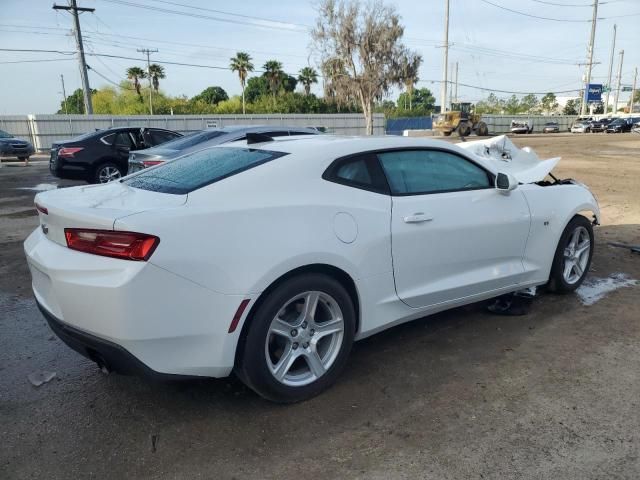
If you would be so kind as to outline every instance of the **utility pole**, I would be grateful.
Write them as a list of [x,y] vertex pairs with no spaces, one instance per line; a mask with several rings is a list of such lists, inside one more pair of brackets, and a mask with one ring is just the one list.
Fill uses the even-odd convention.
[[634,104],[634,100],[636,89],[637,78],[638,72],[638,68],[636,67],[635,69],[634,78],[631,96],[630,104],[630,108],[629,112],[630,114],[634,113],[633,110]]
[[593,61],[594,44],[596,28],[597,16],[598,0],[594,0],[593,9],[592,26],[591,30],[590,41],[588,51],[588,60],[586,74],[585,86],[583,100],[581,106],[581,115],[586,115],[587,101],[588,91],[589,85],[591,81],[591,76]]
[[613,39],[610,56],[610,61],[607,87],[608,87],[605,98],[604,112],[605,116],[608,112],[609,98],[612,85],[611,86],[613,63],[614,63],[615,49],[617,26],[618,25],[614,24],[613,29]]
[[153,115],[152,94],[152,81],[150,69],[150,54],[158,52],[158,49],[137,49],[137,52],[140,52],[146,54],[147,60],[147,75],[149,82],[149,101],[150,115]]
[[459,101],[458,96],[458,69],[459,65],[457,61],[456,60],[455,67],[455,88],[454,93],[455,91],[454,98],[456,103],[460,102]]
[[624,55],[624,50],[620,50],[620,58],[618,71],[617,82],[616,95],[615,93],[614,104],[613,113],[615,114],[617,111],[621,86],[621,80],[623,63]]
[[53,10],[63,10],[71,12],[74,20],[74,30],[77,48],[82,85],[83,85],[83,91],[85,114],[93,114],[93,110],[91,96],[91,91],[89,85],[87,69],[79,20],[79,12],[94,12],[95,8],[86,8],[77,6],[76,0],[70,0],[70,5],[68,6],[53,5]]
[[61,80],[63,99],[64,109],[68,119],[69,123],[70,134],[73,134],[73,128],[71,119],[69,116],[68,110],[68,106],[66,92],[63,73],[60,76]]
[[61,80],[63,97],[63,103],[66,116],[68,114],[67,99],[64,81],[64,77],[62,73],[60,76]]
[[447,76],[448,70],[448,53],[449,43],[448,39],[449,25],[449,0],[445,0],[445,19],[444,42],[443,49],[444,47],[443,60],[443,77],[441,87],[440,104],[441,102],[441,113],[444,113],[447,109],[446,105],[447,99],[447,84],[448,80]]

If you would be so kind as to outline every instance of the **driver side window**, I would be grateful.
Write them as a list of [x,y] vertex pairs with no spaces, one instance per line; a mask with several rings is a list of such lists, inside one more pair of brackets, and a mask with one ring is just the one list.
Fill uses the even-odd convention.
[[492,188],[491,177],[483,168],[464,158],[453,153],[439,150],[405,150],[379,153],[378,156],[388,180],[393,195],[412,195]]

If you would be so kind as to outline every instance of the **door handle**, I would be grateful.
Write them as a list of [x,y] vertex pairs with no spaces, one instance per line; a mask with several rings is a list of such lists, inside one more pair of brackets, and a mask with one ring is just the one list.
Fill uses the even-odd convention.
[[433,220],[433,217],[422,212],[418,212],[411,215],[407,216],[403,219],[405,223],[421,223],[431,221]]

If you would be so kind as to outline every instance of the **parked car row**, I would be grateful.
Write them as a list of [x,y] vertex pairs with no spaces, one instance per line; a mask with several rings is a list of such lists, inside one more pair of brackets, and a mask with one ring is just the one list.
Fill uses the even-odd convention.
[[319,130],[315,128],[276,126],[233,126],[217,129],[208,129],[184,136],[180,133],[160,128],[118,127],[87,133],[69,140],[54,142],[51,146],[49,167],[52,174],[59,178],[81,179],[91,183],[106,183],[143,169],[210,146],[246,139],[248,133],[264,134],[271,137],[318,134]]
[[571,133],[599,133],[603,132],[610,133],[621,133],[630,132],[635,126],[640,125],[640,117],[612,118],[608,118],[594,119],[590,117],[576,120],[570,129]]

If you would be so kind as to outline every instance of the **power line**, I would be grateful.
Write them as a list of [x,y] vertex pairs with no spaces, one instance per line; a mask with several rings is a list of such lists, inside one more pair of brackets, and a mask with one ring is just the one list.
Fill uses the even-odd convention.
[[590,7],[593,5],[589,4],[565,4],[552,2],[541,0],[531,0],[531,1],[542,4],[555,6],[568,7]]
[[313,28],[308,25],[290,22],[285,22],[277,20],[261,17],[246,15],[235,13],[219,10],[196,6],[165,0],[150,0],[150,1],[193,9],[232,16],[260,21],[265,21],[280,24],[291,25],[298,26],[307,29]]
[[552,21],[560,22],[583,23],[589,22],[591,20],[584,20],[562,19],[539,16],[530,14],[516,10],[511,9],[498,4],[492,2],[488,0],[480,0],[482,2],[504,10],[517,14],[533,18]]
[[0,48],[0,51],[6,51],[19,52],[32,53],[36,52],[41,53],[56,53],[64,55],[74,55],[77,53],[74,51],[64,51],[56,50],[34,49],[24,49],[4,48]]
[[[217,17],[189,12],[187,12],[148,5],[134,3],[123,0],[102,0],[111,3],[129,6],[147,10],[184,16],[215,21],[255,27],[275,29],[292,32],[306,32],[306,30],[288,28],[283,26],[258,24],[250,22],[225,18]],[[284,24],[286,22],[280,22]]]
[[8,61],[0,61],[0,64],[12,64],[33,63],[52,62],[69,61],[76,60],[72,58],[64,58],[62,59],[58,58],[56,59],[48,59],[30,60]]
[[126,90],[135,91],[135,88],[132,88],[124,86],[113,81],[93,68],[88,65],[88,69],[106,81],[118,87]]
[[[579,89],[576,89],[557,91],[533,92],[529,91],[514,91],[504,90],[492,88],[486,88],[468,84],[463,83],[459,83],[460,87],[461,86],[478,90],[494,92],[500,93],[513,94],[525,95],[530,94],[539,95],[543,95],[547,93],[561,94],[562,93],[571,93],[579,91]],[[439,83],[443,81],[441,80],[425,79],[418,82],[419,83]]]

